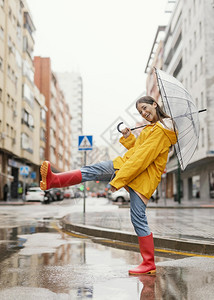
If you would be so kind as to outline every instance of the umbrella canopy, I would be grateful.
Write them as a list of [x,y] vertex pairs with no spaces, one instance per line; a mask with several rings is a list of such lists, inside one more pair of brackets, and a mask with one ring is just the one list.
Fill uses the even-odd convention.
[[165,112],[174,120],[174,129],[177,136],[177,142],[175,145],[175,150],[182,170],[184,170],[188,164],[196,149],[198,143],[199,135],[199,118],[198,113],[205,110],[198,111],[196,107],[195,102],[189,93],[182,84],[177,79],[161,70],[155,69],[156,75],[161,96]]

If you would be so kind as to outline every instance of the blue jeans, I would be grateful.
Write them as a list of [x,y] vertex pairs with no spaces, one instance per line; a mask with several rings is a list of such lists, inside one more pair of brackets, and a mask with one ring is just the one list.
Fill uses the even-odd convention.
[[[130,199],[130,210],[131,220],[134,227],[135,231],[138,236],[146,236],[150,234],[150,230],[148,224],[146,214],[146,206],[145,204],[139,196],[129,187]],[[82,182],[89,181],[97,181],[95,180],[104,181],[111,181],[115,175],[115,173],[116,169],[114,169],[112,161],[104,161],[93,165],[87,166],[82,167],[80,170],[82,174]]]

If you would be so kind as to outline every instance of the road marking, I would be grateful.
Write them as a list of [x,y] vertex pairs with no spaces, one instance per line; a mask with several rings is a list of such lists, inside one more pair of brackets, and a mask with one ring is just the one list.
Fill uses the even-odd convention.
[[87,237],[86,235],[82,235],[70,232],[60,228],[56,223],[52,223],[51,226],[60,233],[64,233],[78,238],[87,238]]
[[[153,249],[157,252],[161,252],[166,253],[179,255],[188,256],[206,257],[210,258],[214,258],[214,256],[204,254],[203,256],[203,254],[199,254],[184,252],[173,250],[169,250],[158,248]],[[139,246],[135,244],[127,243],[118,241],[104,240],[99,240],[106,243],[109,243],[129,246],[137,248],[139,248]]]
[[[214,258],[214,256],[210,255],[203,254],[199,254],[184,252],[173,250],[169,250],[158,248],[154,248],[155,252],[160,252],[164,253],[180,255],[185,256],[205,257],[208,258]],[[113,240],[99,239],[98,238],[99,242],[110,244],[115,244],[123,246],[133,247],[135,248],[139,248],[139,245],[130,243],[122,242]],[[75,233],[60,229],[56,224],[52,224],[52,227],[56,229],[57,231],[68,234],[68,235],[79,238],[91,238],[91,236],[77,234]],[[96,240],[96,237],[95,238]]]
[[155,248],[156,253],[157,252],[161,252],[173,254],[180,255],[188,256],[192,256],[203,257],[214,258],[214,256],[204,254],[203,256],[203,254],[199,254],[184,252],[177,251],[173,250],[159,249]]

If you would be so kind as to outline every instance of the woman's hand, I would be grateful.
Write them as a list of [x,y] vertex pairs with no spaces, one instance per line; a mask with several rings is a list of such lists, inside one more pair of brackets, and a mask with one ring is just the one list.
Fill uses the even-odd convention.
[[113,193],[117,191],[117,189],[113,186],[111,186],[111,190]]
[[126,127],[125,129],[121,130],[121,134],[122,133],[124,138],[130,137],[128,136],[132,133],[131,132],[130,128],[128,128]]

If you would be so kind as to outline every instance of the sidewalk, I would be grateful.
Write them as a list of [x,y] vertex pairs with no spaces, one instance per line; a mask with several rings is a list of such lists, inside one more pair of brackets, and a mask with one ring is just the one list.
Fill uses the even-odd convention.
[[[154,237],[155,249],[161,248],[207,255],[214,256],[214,201],[207,202],[199,200],[189,201],[184,201],[180,204],[168,199],[166,201],[159,199],[158,204],[150,202],[147,208],[147,216],[149,225]],[[85,215],[81,212],[76,212],[66,215],[61,221],[61,225],[64,230],[71,232],[78,232],[86,235],[125,243],[138,244],[137,238],[130,220],[130,212],[128,206],[120,204],[117,209],[102,212],[86,211]]]

